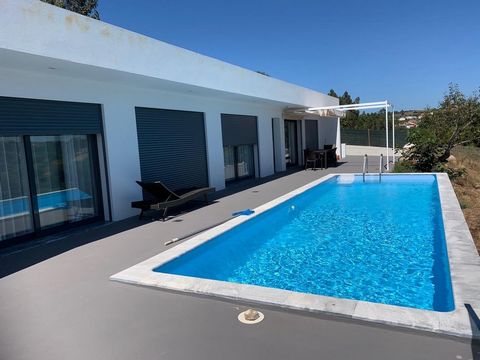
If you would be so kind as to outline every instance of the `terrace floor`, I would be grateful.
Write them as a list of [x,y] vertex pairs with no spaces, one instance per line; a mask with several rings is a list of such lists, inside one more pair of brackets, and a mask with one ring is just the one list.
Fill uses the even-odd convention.
[[468,341],[324,315],[314,315],[268,307],[254,306],[265,314],[265,321],[255,325],[245,325],[238,322],[237,316],[248,304],[141,287],[109,281],[111,275],[159,253],[167,248],[164,242],[227,219],[234,210],[253,208],[331,172],[357,172],[361,170],[361,157],[352,157],[336,168],[313,171],[291,171],[259,181],[244,182],[216,194],[216,201],[207,207],[189,209],[166,222],[130,219],[41,240],[28,245],[0,251],[0,317],[0,360],[23,359],[129,359],[332,359],[480,359],[480,344]]

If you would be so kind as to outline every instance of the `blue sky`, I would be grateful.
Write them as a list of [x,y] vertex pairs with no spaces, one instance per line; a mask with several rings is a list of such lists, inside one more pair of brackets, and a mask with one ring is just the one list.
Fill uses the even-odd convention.
[[158,39],[185,48],[250,69],[264,71],[274,77],[323,92],[333,88],[338,93],[348,90],[353,97],[360,96],[362,102],[389,99],[398,109],[421,108],[438,105],[450,82],[458,83],[463,91],[468,94],[480,87],[480,0],[345,0],[341,1],[299,0],[241,0],[235,1],[205,0],[99,0],[99,10],[102,20]]

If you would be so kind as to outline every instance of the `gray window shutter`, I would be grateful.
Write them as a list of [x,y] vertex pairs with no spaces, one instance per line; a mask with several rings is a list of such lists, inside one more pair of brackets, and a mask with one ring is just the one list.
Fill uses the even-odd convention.
[[317,120],[305,120],[305,130],[306,148],[311,149],[318,149],[318,124]]
[[5,136],[34,135],[88,134],[102,133],[102,113],[100,104],[33,99],[6,97],[0,97],[0,135]]
[[225,114],[221,114],[222,134],[224,146],[229,146],[257,144],[257,117],[255,116]]
[[208,177],[204,117],[203,113],[197,112],[157,109],[137,107],[135,109],[142,181],[155,181],[159,180],[172,189],[178,189],[208,186]]

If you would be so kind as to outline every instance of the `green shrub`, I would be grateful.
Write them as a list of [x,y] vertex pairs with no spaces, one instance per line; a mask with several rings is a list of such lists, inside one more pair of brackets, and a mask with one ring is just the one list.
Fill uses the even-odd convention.
[[413,145],[403,152],[404,159],[415,165],[416,170],[423,172],[439,171],[446,162],[455,146],[471,144],[478,144],[480,137],[480,96],[476,91],[471,97],[466,97],[459,89],[457,85],[451,84],[447,93],[437,109],[432,109],[425,112],[423,117],[416,128],[412,129],[409,134],[407,141]]
[[394,173],[407,173],[416,172],[418,171],[412,163],[408,161],[404,160],[401,160],[396,162],[394,167],[393,170]]

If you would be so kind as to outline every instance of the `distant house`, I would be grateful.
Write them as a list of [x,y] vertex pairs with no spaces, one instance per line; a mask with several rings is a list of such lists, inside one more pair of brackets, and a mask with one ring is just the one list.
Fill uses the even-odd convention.
[[338,105],[338,99],[233,65],[34,0],[5,0],[0,2],[0,159],[4,165],[1,170],[0,243],[40,235],[93,221],[118,220],[137,214],[129,202],[142,198],[142,193],[135,180],[161,181],[173,189],[210,186],[220,190],[232,182],[249,177],[263,177],[285,170],[288,165],[302,165],[304,148],[319,148],[327,144],[340,145],[339,117],[323,117],[301,112],[294,116],[287,109]]

